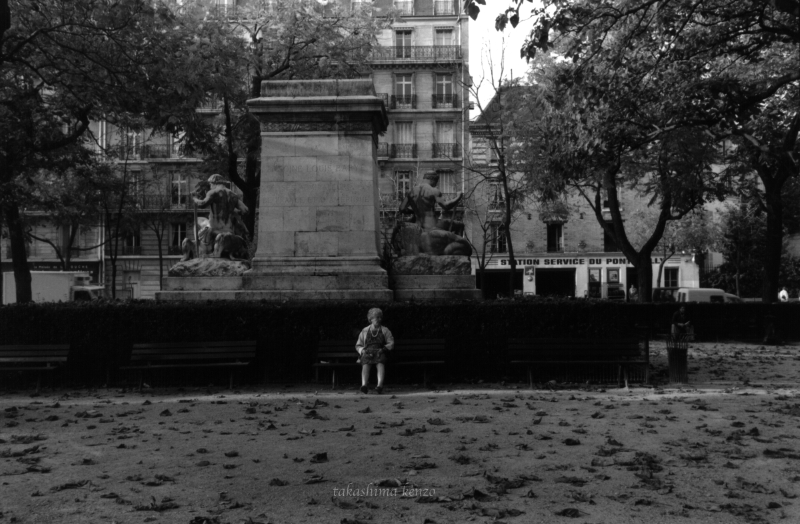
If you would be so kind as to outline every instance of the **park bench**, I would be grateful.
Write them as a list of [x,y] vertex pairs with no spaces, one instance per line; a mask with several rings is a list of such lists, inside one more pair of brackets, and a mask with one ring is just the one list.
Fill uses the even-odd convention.
[[42,372],[51,372],[67,362],[70,344],[41,344],[37,345],[0,345],[0,371],[38,371],[36,392],[40,389]]
[[192,342],[133,344],[129,363],[119,368],[123,370],[140,370],[139,388],[142,388],[145,371],[149,370],[175,368],[232,368],[229,380],[229,389],[233,387],[233,370],[249,365],[256,353],[256,341],[210,341],[208,342]]
[[[388,366],[392,368],[411,366],[423,368],[423,382],[427,387],[428,381],[428,368],[434,366],[442,366],[445,362],[445,339],[405,339],[395,342],[395,346],[389,354]],[[361,364],[357,363],[358,354],[355,350],[355,340],[321,340],[318,345],[314,364],[316,381],[319,382],[319,369],[329,367],[332,371],[332,389],[336,388],[336,370],[340,368],[361,368]]]
[[617,382],[621,387],[623,375],[627,386],[628,378],[628,367],[641,365],[644,369],[644,382],[649,384],[649,342],[646,336],[612,339],[529,338],[523,339],[509,339],[507,357],[511,367],[526,366],[530,387],[533,388],[533,369],[556,365],[565,366],[569,369],[579,366],[615,366],[617,370]]

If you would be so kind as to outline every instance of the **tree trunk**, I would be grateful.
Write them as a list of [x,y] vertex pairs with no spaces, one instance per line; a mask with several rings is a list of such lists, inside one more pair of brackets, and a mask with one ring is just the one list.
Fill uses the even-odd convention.
[[156,234],[158,245],[158,250],[159,272],[159,290],[163,290],[163,248],[162,244],[163,236],[163,232],[159,235],[157,231]]
[[779,289],[780,261],[783,237],[782,216],[781,185],[774,183],[765,184],[765,201],[767,209],[766,220],[767,224],[766,243],[764,257],[764,265],[765,271],[762,292],[762,300],[768,303],[775,302]]
[[653,273],[651,259],[651,253],[640,252],[636,260],[631,262],[637,270],[637,275],[639,290],[639,303],[647,303],[652,302],[652,280]]
[[27,259],[25,236],[22,221],[16,201],[9,199],[4,206],[5,216],[9,233],[13,269],[16,288],[16,299],[17,303],[26,303],[32,301],[32,289],[31,285],[32,279]]

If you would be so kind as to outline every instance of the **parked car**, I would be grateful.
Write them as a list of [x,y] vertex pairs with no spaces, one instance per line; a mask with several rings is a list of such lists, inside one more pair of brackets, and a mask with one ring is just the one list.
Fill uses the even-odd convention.
[[699,302],[722,303],[741,303],[742,301],[738,296],[724,292],[724,290],[715,288],[680,288],[677,293],[677,302]]

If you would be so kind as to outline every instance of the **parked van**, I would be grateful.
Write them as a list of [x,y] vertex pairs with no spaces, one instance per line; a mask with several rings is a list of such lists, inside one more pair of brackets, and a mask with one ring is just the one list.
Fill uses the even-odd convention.
[[712,288],[679,288],[677,294],[677,302],[699,302],[722,303],[739,303],[743,301],[735,295],[727,293],[720,289]]

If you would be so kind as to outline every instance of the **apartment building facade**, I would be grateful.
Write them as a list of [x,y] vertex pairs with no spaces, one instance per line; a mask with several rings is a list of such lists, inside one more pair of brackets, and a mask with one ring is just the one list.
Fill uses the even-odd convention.
[[[544,204],[531,200],[513,205],[510,229],[516,268],[514,276],[514,293],[520,295],[533,295],[627,299],[631,285],[638,287],[638,272],[620,250],[615,241],[598,222],[595,212],[582,196],[574,194],[557,203]],[[466,233],[477,249],[471,261],[480,286],[482,277],[486,299],[508,295],[511,272],[508,247],[503,228],[503,218],[506,208],[498,174],[498,160],[492,144],[497,132],[488,128],[493,124],[479,118],[470,125],[470,168],[466,183],[472,196],[465,217]],[[653,252],[651,261],[653,269],[653,287],[699,287],[700,273],[695,253],[679,253],[665,257],[664,253]],[[646,200],[632,191],[626,190],[618,193],[624,218],[646,207]],[[604,221],[611,223],[610,211],[605,200],[601,211]],[[663,260],[661,281],[656,280]],[[510,173],[508,177],[513,180],[518,174]]]
[[389,128],[379,140],[377,155],[380,168],[381,213],[387,225],[393,220],[399,203],[407,191],[412,188],[426,171],[433,170],[440,174],[439,187],[448,198],[463,190],[464,144],[468,143],[467,128],[469,105],[469,23],[459,0],[417,0],[409,1],[374,0],[350,3],[353,9],[370,9],[376,14],[384,14],[392,10],[400,14],[399,21],[379,34],[379,47],[373,51],[371,63],[373,80],[376,92],[385,102],[389,117]]

